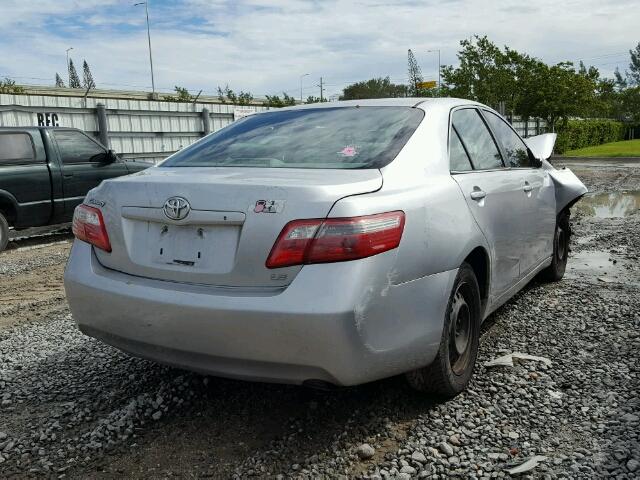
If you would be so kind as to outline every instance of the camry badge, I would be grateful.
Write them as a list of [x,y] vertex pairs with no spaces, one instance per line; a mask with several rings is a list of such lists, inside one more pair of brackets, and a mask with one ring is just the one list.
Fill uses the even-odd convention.
[[163,207],[164,214],[170,219],[175,220],[181,220],[187,217],[191,209],[189,202],[185,198],[179,197],[170,197],[165,203]]

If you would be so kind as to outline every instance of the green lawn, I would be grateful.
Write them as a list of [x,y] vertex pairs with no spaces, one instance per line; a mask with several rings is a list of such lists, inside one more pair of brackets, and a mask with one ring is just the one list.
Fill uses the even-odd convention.
[[571,157],[573,156],[578,157],[640,157],[640,139],[615,142],[568,151],[563,155]]

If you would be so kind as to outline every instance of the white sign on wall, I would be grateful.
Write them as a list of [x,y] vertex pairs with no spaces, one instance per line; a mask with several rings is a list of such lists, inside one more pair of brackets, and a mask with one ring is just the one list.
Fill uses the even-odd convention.
[[234,120],[239,120],[239,119],[247,116],[256,112],[257,110],[253,107],[234,107]]

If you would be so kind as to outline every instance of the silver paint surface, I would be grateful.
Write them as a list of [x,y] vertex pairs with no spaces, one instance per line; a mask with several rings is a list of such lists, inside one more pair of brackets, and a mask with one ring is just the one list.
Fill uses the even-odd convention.
[[[481,106],[473,102],[455,99],[400,99],[342,102],[293,108],[320,108],[361,105],[403,105],[425,110],[424,120],[393,162],[379,170],[327,170],[248,168],[151,168],[130,177],[107,181],[89,193],[86,201],[99,198],[113,250],[110,254],[76,240],[65,274],[65,286],[71,310],[81,330],[131,353],[184,368],[229,377],[296,383],[315,378],[343,385],[359,384],[428,365],[435,357],[441,336],[446,306],[459,266],[474,249],[481,248],[489,260],[489,287],[483,319],[512,296],[550,262],[556,214],[587,190],[569,170],[555,170],[546,160],[540,168],[502,169],[455,174],[449,172],[448,145],[450,110],[463,105]],[[295,219],[368,215],[402,209],[407,217],[400,247],[373,257],[346,262],[267,269],[264,262],[284,224]],[[188,200],[192,210],[184,220],[168,220],[161,211],[165,201],[177,195]],[[270,214],[254,212],[256,201],[276,198],[281,208]],[[161,244],[187,258],[165,258],[157,246]],[[175,227],[183,239],[175,246],[171,236]],[[487,194],[481,199],[471,198],[471,192],[480,189]],[[179,264],[188,259],[193,265]]]

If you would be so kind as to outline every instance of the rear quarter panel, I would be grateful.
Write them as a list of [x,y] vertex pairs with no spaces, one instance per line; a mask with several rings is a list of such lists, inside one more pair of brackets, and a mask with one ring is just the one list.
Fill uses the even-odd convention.
[[[365,215],[397,210],[405,211],[406,219],[402,240],[393,258],[386,253],[375,257],[381,268],[358,285],[359,294],[354,313],[357,331],[364,343],[372,351],[403,352],[402,367],[406,370],[426,365],[433,360],[440,341],[448,298],[459,267],[467,255],[477,246],[486,247],[486,241],[476,224],[456,183],[449,174],[447,146],[448,111],[443,122],[436,113],[431,115],[427,114],[425,120],[394,162],[383,169],[383,186],[379,191],[347,197],[336,202],[328,217],[343,217]],[[423,352],[423,357],[411,356],[417,351]]]

